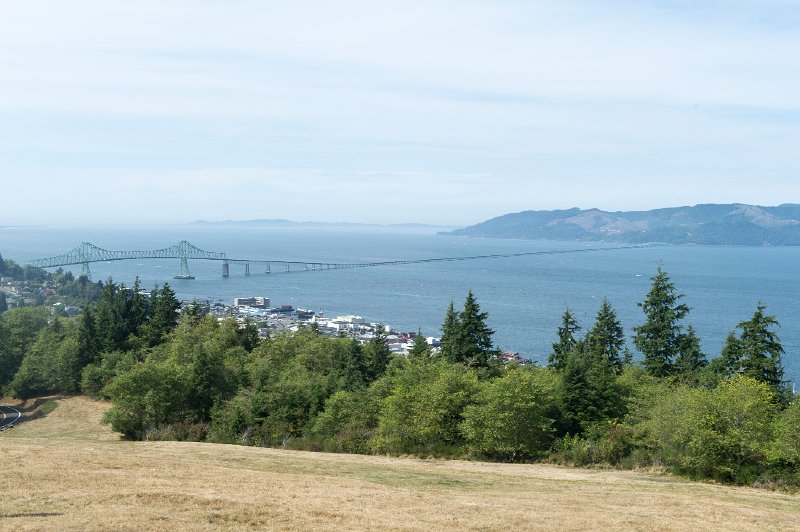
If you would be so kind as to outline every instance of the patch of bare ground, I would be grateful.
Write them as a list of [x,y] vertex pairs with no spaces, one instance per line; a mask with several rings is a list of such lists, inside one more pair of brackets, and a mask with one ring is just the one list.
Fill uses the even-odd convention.
[[196,443],[123,441],[99,421],[108,405],[80,397],[60,399],[58,407],[47,415],[0,435],[0,456],[5,467],[0,482],[0,530],[65,529],[197,529],[502,530],[545,529],[710,530],[797,529],[800,522],[800,497],[790,494],[689,482],[668,477],[623,471],[589,470],[542,465],[517,465],[456,461],[439,461],[315,453]]

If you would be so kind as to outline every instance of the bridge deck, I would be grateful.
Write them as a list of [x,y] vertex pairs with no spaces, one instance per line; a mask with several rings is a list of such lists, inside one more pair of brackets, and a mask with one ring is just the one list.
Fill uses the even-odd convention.
[[182,260],[181,274],[189,275],[186,264],[189,259],[220,261],[227,265],[233,263],[244,264],[249,275],[249,265],[264,265],[269,273],[273,267],[292,272],[292,268],[299,268],[305,271],[312,270],[344,269],[396,265],[405,265],[444,262],[546,255],[607,251],[648,247],[652,245],[632,245],[609,247],[599,247],[562,250],[549,250],[513,253],[395,260],[358,263],[342,263],[307,261],[293,261],[262,259],[230,258],[223,252],[216,252],[203,250],[186,241],[182,241],[170,247],[147,251],[125,251],[107,250],[86,242],[62,255],[30,261],[30,265],[41,268],[49,268],[73,265],[82,265],[86,273],[90,263],[124,260],[159,259],[177,258]]

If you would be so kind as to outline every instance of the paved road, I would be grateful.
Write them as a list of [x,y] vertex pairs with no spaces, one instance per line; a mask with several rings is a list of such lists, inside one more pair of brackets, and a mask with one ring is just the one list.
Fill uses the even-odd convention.
[[4,429],[9,428],[22,418],[22,414],[20,411],[13,407],[5,406],[0,406],[0,430]]

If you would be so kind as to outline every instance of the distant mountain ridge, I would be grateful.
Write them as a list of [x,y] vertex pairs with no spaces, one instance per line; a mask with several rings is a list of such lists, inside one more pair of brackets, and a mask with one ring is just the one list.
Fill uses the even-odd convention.
[[526,211],[499,216],[475,225],[442,234],[473,236],[477,237],[620,242],[633,243],[658,242],[674,244],[740,245],[800,245],[800,204],[784,204],[773,207],[742,204],[699,204],[699,205],[640,211],[625,211],[609,212],[598,209],[572,209],[545,211]]
[[450,228],[455,227],[455,225],[442,225],[415,223],[382,224],[370,223],[342,222],[327,222],[305,221],[301,222],[284,219],[253,219],[249,220],[223,220],[219,221],[197,220],[188,223],[191,225],[206,225],[227,226],[231,225],[252,226],[281,227],[342,227],[357,228],[361,227],[368,228],[372,227],[389,228],[433,229]]

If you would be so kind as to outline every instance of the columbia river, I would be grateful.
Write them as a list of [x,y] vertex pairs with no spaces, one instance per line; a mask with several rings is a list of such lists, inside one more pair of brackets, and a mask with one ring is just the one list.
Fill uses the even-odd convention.
[[[564,309],[569,306],[587,330],[604,297],[609,298],[630,339],[633,326],[642,323],[643,315],[637,305],[645,296],[657,267],[661,263],[692,310],[684,323],[694,326],[709,357],[717,356],[728,332],[739,322],[751,317],[759,301],[782,323],[778,333],[785,349],[784,363],[787,379],[800,380],[800,285],[798,281],[800,247],[659,246],[651,248],[619,249],[591,252],[387,266],[368,268],[267,274],[253,266],[249,277],[245,277],[243,266],[231,265],[231,276],[223,279],[219,262],[189,261],[194,280],[174,280],[179,260],[151,260],[92,263],[93,280],[113,279],[130,285],[138,275],[145,287],[168,281],[180,298],[230,303],[233,297],[259,295],[270,297],[274,305],[289,304],[334,314],[358,314],[370,321],[380,321],[398,330],[421,330],[426,336],[437,336],[448,303],[453,300],[458,308],[471,288],[495,331],[495,345],[507,351],[515,351],[539,363],[545,363]],[[409,227],[313,226],[265,227],[191,224],[178,226],[38,227],[0,228],[0,253],[19,262],[61,254],[86,241],[110,250],[159,249],[185,239],[205,250],[224,252],[236,258],[354,263],[605,247],[596,243],[512,240],[437,236],[434,229]]]

